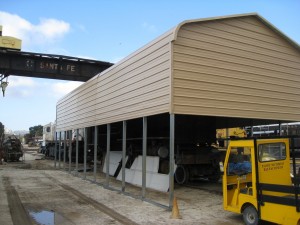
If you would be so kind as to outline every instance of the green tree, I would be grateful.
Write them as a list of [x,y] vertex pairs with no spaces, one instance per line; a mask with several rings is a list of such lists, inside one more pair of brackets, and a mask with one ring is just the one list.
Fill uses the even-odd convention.
[[43,126],[39,125],[35,126],[29,128],[29,132],[32,138],[33,137],[38,136],[42,136],[43,134]]
[[24,135],[25,144],[29,144],[28,143],[32,138],[31,134],[28,133]]

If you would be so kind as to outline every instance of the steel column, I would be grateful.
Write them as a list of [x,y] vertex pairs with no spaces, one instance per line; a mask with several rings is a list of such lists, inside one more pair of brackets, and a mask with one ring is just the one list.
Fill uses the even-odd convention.
[[97,126],[95,126],[94,131],[94,182],[96,182],[97,164],[97,155],[98,139],[98,131]]
[[64,159],[63,157],[64,160],[63,167],[65,170],[66,157],[66,153],[67,139],[66,141],[67,137],[67,131],[64,131]]
[[122,147],[122,192],[125,192],[125,166],[126,150],[126,134],[127,128],[126,130],[127,124],[127,122],[125,121],[123,121],[123,130]]
[[175,132],[175,116],[174,114],[170,114],[170,148],[169,171],[169,206],[171,210],[173,206],[174,192],[174,150]]
[[78,152],[79,146],[78,139],[79,133],[79,129],[77,129],[76,132],[76,174],[78,177]]
[[71,165],[72,157],[71,159],[72,155],[72,130],[70,130],[69,141],[69,155],[68,153],[69,161],[69,173],[71,173]]
[[[54,167],[56,170],[56,163],[57,159],[56,155],[57,145],[57,133],[55,130],[55,142],[54,157]],[[57,105],[56,108],[56,117],[55,115],[56,118],[56,122],[57,120]],[[48,150],[50,151],[50,149]],[[50,152],[49,153],[50,156]]]
[[146,164],[147,146],[147,117],[143,117],[143,148],[142,165],[142,199],[144,199],[146,194]]
[[106,157],[106,186],[109,187],[109,171],[110,155],[110,141],[111,129],[111,125],[109,124],[107,124],[107,142]]
[[61,169],[61,132],[59,132],[59,157],[58,155],[59,161],[59,169]]
[[56,154],[57,148],[57,132],[55,132],[55,142],[54,155],[54,167],[56,170],[56,164],[57,158]]
[[84,128],[84,179],[86,179],[86,171],[87,167],[86,169],[87,155],[87,128]]

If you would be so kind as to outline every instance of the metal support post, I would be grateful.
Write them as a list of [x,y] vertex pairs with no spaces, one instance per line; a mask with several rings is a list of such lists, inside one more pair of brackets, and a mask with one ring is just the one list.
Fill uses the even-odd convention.
[[98,139],[98,131],[97,126],[95,126],[94,131],[94,182],[96,182],[97,168],[97,155]]
[[63,166],[64,170],[66,166],[65,167],[66,159],[66,153],[67,139],[66,141],[67,137],[67,131],[64,131],[64,155],[63,159],[64,161]]
[[86,171],[87,167],[86,169],[87,157],[87,128],[84,128],[84,179],[86,179]]
[[[57,133],[55,130],[55,142],[54,157],[54,167],[56,170],[56,164],[57,158],[56,154],[57,148]],[[57,105],[56,107],[56,128],[57,126]]]
[[174,150],[175,132],[175,116],[174,114],[170,114],[170,153],[169,158],[170,156],[169,162],[170,160],[169,169],[169,206],[171,210],[173,206],[174,192]]
[[142,165],[142,199],[144,199],[146,194],[146,164],[147,146],[147,117],[143,117],[143,148]]
[[59,132],[59,157],[58,155],[59,161],[59,169],[61,169],[61,132]]
[[123,121],[123,130],[122,147],[122,192],[125,192],[125,167],[126,161],[125,163],[126,159],[126,134],[127,128],[126,130],[127,125],[126,121]]
[[69,173],[71,173],[71,168],[72,154],[72,130],[70,130],[69,141],[69,155],[68,153],[69,161]]
[[78,177],[78,154],[79,146],[78,139],[79,133],[79,129],[77,129],[76,132],[76,174]]
[[56,169],[57,158],[56,154],[57,148],[57,143],[58,145],[57,141],[58,143],[57,138],[57,132],[55,132],[55,141],[54,156],[54,168]]
[[106,186],[109,187],[109,171],[110,155],[110,141],[111,129],[111,125],[109,124],[107,124],[107,142],[106,157]]

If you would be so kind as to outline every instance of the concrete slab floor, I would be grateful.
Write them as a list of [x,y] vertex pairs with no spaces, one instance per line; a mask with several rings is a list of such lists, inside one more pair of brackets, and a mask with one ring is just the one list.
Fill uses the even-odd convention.
[[[94,179],[93,172],[86,173],[86,179],[82,179],[84,173],[78,173],[78,177],[61,170],[54,170],[52,160],[35,160],[35,156],[31,154],[25,154],[25,162],[11,163],[4,165],[0,165],[0,224],[8,225],[15,224],[13,217],[19,214],[12,214],[9,207],[16,201],[14,204],[20,204],[28,216],[30,224],[43,224],[37,216],[47,214],[48,222],[44,224],[139,224],[194,224],[243,225],[242,216],[224,211],[222,207],[222,197],[219,192],[220,188],[220,184],[216,185],[199,181],[197,185],[202,186],[200,189],[191,187],[175,186],[175,192],[179,213],[182,219],[171,219],[172,212],[166,209],[150,203],[138,199],[141,194],[141,187],[126,184],[125,191],[137,197],[137,199],[119,192],[110,190],[100,185],[105,183],[105,175],[97,172],[97,184],[90,181]],[[164,193],[147,189],[145,198],[154,200],[164,205],[168,205],[168,193]],[[110,186],[117,190],[121,190],[121,183],[113,178],[110,178]],[[76,165],[72,165],[73,170]],[[19,197],[19,202],[15,199]]]

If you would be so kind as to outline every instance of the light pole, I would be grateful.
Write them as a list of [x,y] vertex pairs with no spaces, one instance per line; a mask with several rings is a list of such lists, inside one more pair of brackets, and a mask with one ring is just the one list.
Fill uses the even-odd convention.
[[5,81],[1,81],[1,86],[3,94],[3,98],[5,96],[5,92],[6,88],[7,87],[9,82]]

